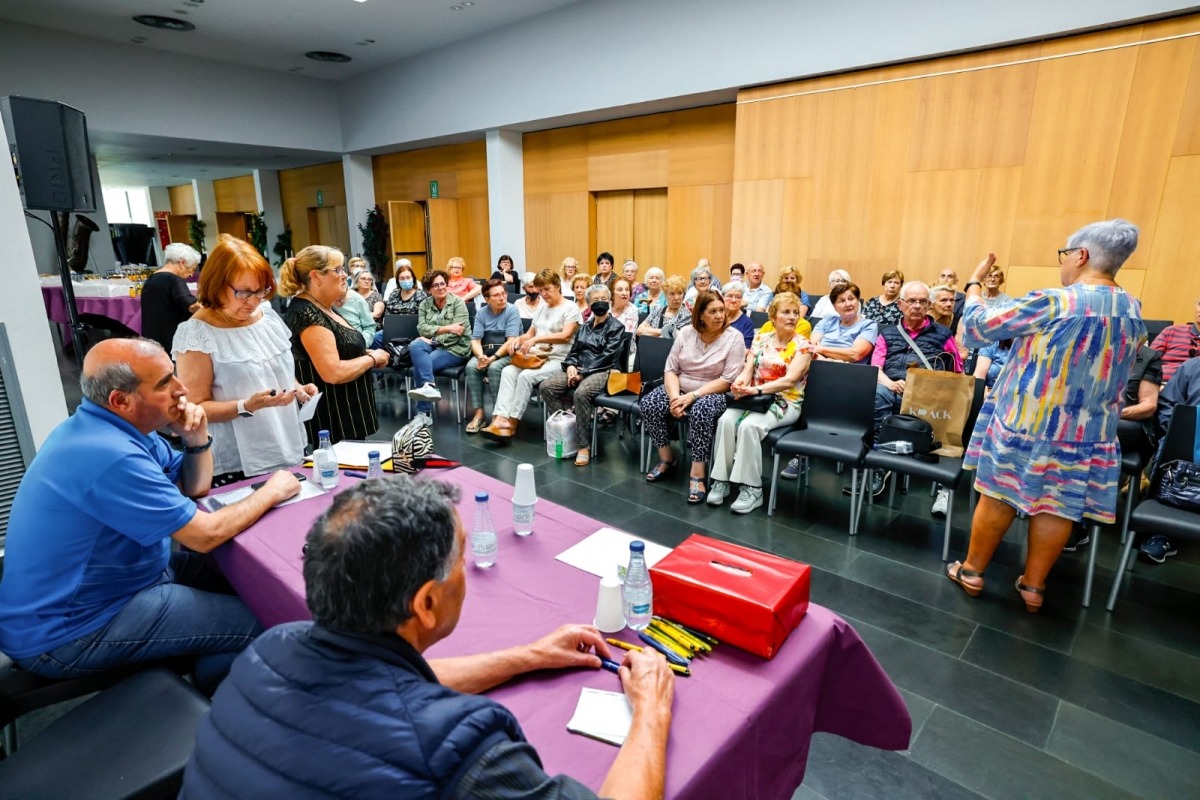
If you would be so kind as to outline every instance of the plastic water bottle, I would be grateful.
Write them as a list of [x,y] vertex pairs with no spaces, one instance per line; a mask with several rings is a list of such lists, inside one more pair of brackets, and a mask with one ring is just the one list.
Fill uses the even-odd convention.
[[339,484],[341,477],[336,454],[332,447],[329,430],[319,430],[318,448],[313,452],[313,478],[322,489],[331,490]]
[[622,591],[626,624],[633,630],[641,630],[647,627],[652,618],[653,608],[653,590],[644,555],[645,543],[636,539],[630,543],[630,555]]
[[369,464],[367,474],[367,479],[378,478],[383,477],[383,472],[381,464],[381,459],[379,451],[375,450],[368,451]]
[[475,566],[479,568],[489,568],[495,564],[498,547],[497,536],[488,505],[489,497],[488,492],[477,492],[475,496],[476,504],[475,518],[471,538],[471,546]]

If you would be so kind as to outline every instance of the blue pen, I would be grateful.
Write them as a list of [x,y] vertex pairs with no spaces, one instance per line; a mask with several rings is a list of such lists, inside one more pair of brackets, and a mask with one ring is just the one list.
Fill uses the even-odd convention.
[[602,668],[614,673],[619,673],[620,665],[618,662],[608,659],[601,658]]
[[674,653],[653,638],[639,630],[638,635],[642,641],[664,655],[669,662],[685,667],[689,666],[690,662]]
[[368,477],[366,473],[363,472],[346,470],[342,473],[349,477],[364,479]]

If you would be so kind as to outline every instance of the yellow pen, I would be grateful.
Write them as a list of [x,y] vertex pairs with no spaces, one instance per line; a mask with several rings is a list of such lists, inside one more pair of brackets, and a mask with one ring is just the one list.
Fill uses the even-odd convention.
[[719,642],[716,638],[684,625],[668,620],[664,620],[679,628],[690,635],[715,647]]
[[688,649],[678,644],[656,629],[648,627],[643,630],[639,633],[645,634],[680,658],[690,660],[693,656],[692,652]]
[[660,634],[664,637],[684,648],[691,658],[699,648],[691,642],[686,640],[680,635],[660,623],[653,621],[649,624],[648,629]]
[[673,621],[661,617],[655,616],[652,619],[652,624],[656,623],[661,627],[677,635],[677,637],[689,642],[694,648],[707,653],[712,651],[712,645],[708,643]]
[[[643,651],[642,647],[630,644],[618,639],[608,638],[605,640],[610,644],[627,651]],[[690,668],[668,662],[668,665],[675,673],[688,678],[691,675]]]

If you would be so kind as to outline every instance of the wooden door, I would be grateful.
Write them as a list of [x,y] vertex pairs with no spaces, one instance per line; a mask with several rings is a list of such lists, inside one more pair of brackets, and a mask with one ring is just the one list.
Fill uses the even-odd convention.
[[350,239],[345,206],[324,206],[308,208],[309,226],[309,239],[312,244],[318,244],[338,248],[349,257],[350,253]]
[[389,226],[393,259],[385,268],[385,280],[394,276],[394,260],[403,257],[408,258],[413,266],[414,274],[419,278],[427,272],[428,254],[426,208],[424,203],[416,201],[390,201],[388,204]]
[[595,227],[592,242],[592,262],[587,268],[589,274],[594,273],[594,257],[601,252],[610,252],[614,258],[614,268],[619,276],[624,260],[632,259],[639,263],[639,280],[644,274],[645,270],[652,266],[664,267],[667,253],[667,189],[656,188],[594,193],[595,211]]
[[[426,203],[428,214],[429,266],[434,269],[444,269],[449,258],[464,255],[460,252],[458,200],[453,199],[429,199]],[[475,274],[478,270],[479,265],[468,264],[468,270],[463,274]]]

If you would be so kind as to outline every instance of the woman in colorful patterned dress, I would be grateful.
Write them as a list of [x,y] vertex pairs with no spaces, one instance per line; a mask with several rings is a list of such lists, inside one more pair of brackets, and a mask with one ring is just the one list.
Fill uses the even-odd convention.
[[986,400],[965,456],[964,468],[977,470],[975,486],[982,496],[975,512],[967,558],[948,567],[948,576],[973,597],[983,590],[983,573],[1019,509],[1030,517],[1026,565],[1015,586],[1030,613],[1041,609],[1046,578],[1070,536],[1073,523],[1085,517],[1100,523],[1114,523],[1120,468],[1117,428],[1123,391],[1138,350],[1147,337],[1138,303],[1115,283],[1116,273],[1136,247],[1139,229],[1128,221],[1117,219],[1087,225],[1068,238],[1067,247],[1058,251],[1062,289],[1036,290],[1009,305],[985,306],[980,284],[995,262],[994,254],[982,261],[965,287],[967,297],[963,320],[969,345],[1012,338],[1009,361]]
[[801,302],[797,295],[787,292],[775,296],[768,309],[768,315],[774,324],[774,331],[757,335],[747,352],[744,367],[729,389],[736,399],[759,395],[773,395],[773,402],[765,412],[757,412],[734,408],[727,409],[718,420],[714,440],[711,486],[706,502],[719,507],[731,493],[731,483],[738,483],[741,487],[737,498],[730,508],[733,513],[746,514],[763,505],[762,474],[762,441],[771,429],[794,424],[799,419],[805,381],[814,349],[808,339],[795,331],[801,316]]

